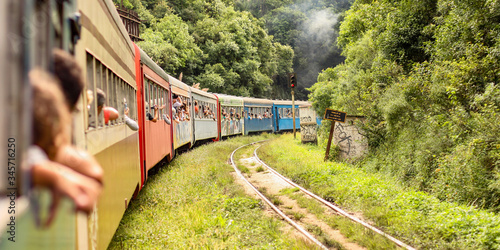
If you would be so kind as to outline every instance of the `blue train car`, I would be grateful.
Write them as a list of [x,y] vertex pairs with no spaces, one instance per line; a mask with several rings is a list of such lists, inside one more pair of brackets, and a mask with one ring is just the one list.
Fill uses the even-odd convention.
[[[293,120],[292,105],[292,101],[288,100],[275,100],[273,104],[273,126],[275,131],[277,132],[289,130],[293,130]],[[300,129],[299,105],[301,105],[305,102],[299,101],[295,101],[295,128]]]
[[273,101],[264,99],[251,98],[243,97],[244,105],[244,134],[247,135],[252,132],[263,132],[267,131],[274,132],[273,122],[272,115],[273,117],[272,109],[273,105]]

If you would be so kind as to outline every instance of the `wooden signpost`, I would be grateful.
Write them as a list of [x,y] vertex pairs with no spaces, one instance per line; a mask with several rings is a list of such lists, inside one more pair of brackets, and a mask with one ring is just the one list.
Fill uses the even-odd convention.
[[326,108],[324,119],[332,121],[331,126],[326,152],[324,160],[325,161],[327,160],[329,155],[331,142],[332,140],[333,134],[334,132],[335,122],[339,122],[344,123],[346,118],[346,113],[344,112]]

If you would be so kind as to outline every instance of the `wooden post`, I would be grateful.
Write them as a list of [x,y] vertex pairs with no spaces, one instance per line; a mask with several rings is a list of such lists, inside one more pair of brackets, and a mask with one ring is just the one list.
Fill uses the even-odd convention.
[[295,107],[294,102],[295,104],[294,97],[294,92],[293,87],[291,92],[292,96],[292,109],[293,117],[292,115],[293,119],[293,129],[294,139],[296,139],[296,128],[295,111]]
[[334,131],[335,123],[335,121],[332,121],[331,123],[331,127],[330,131],[329,138],[328,142],[325,156],[324,161],[327,161],[329,155],[330,147]]

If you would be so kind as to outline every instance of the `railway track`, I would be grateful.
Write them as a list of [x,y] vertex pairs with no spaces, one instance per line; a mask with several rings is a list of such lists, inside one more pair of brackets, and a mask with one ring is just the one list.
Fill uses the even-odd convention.
[[[345,217],[352,221],[361,225],[365,228],[384,237],[399,247],[412,250],[415,249],[390,235],[334,205],[293,182],[279,173],[259,158],[257,152],[261,145],[260,145],[255,148],[252,157],[258,165],[265,167],[268,173],[274,176],[265,181],[268,182],[273,182],[270,186],[285,186],[292,187],[299,190],[304,194],[326,206],[332,213]],[[237,166],[234,157],[235,153],[242,148],[266,142],[267,140],[263,141],[259,141],[244,145],[234,150],[230,157],[231,164],[241,179],[273,210],[306,238],[322,249],[330,249],[302,226],[298,222],[300,219],[296,221],[288,215],[278,206],[274,204],[275,202],[270,200],[269,195],[265,195],[262,191],[263,188],[256,187],[258,182],[250,177],[247,178],[240,170]],[[335,239],[342,248],[353,249],[365,249],[354,243],[347,242],[341,235]],[[340,242],[338,239],[340,236]],[[281,182],[282,184],[276,183]],[[255,165],[255,163],[250,164]]]

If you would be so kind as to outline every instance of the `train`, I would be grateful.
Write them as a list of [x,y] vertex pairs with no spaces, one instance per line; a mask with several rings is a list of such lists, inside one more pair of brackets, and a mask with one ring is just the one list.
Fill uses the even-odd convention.
[[[178,153],[202,143],[221,140],[228,137],[263,132],[280,132],[300,129],[299,106],[311,106],[307,101],[295,101],[295,107],[290,100],[270,100],[261,98],[241,97],[204,91],[194,86],[190,86],[165,72],[136,44],[132,41],[120,17],[112,0],[61,1],[45,0],[8,0],[0,2],[0,32],[5,35],[0,40],[0,72],[4,78],[0,100],[9,108],[0,110],[2,132],[0,139],[4,142],[16,141],[16,155],[12,161],[18,167],[14,174],[1,170],[0,177],[3,181],[13,177],[16,181],[14,186],[2,181],[0,191],[7,194],[14,188],[17,196],[15,201],[16,223],[15,243],[9,240],[8,212],[9,196],[3,195],[0,199],[2,236],[0,240],[0,249],[106,249],[112,238],[131,199],[141,191],[153,170],[173,160]],[[35,222],[41,212],[36,208],[50,200],[50,194],[29,192],[29,182],[21,169],[23,153],[32,142],[31,125],[31,96],[27,73],[34,68],[41,68],[47,71],[53,71],[51,52],[55,48],[59,48],[72,54],[82,68],[86,85],[77,105],[76,111],[72,113],[72,141],[77,147],[85,149],[97,159],[104,171],[104,188],[97,204],[90,215],[73,212],[74,208],[69,199],[61,206],[58,217],[50,228],[40,229]],[[119,111],[120,118],[108,121],[98,110],[97,97],[99,90],[106,94],[105,106],[112,107]],[[126,124],[123,114],[125,109],[129,109],[128,117],[138,123],[138,130],[132,130]],[[5,155],[0,154],[2,162],[11,161]]]

